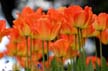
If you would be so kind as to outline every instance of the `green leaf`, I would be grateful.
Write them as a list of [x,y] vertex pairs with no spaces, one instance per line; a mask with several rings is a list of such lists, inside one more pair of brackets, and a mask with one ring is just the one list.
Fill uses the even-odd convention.
[[72,71],[72,64],[68,64],[68,66],[67,69],[68,67],[67,71]]
[[96,62],[96,71],[100,71],[100,67]]
[[86,63],[86,57],[84,53],[85,52],[82,52],[80,57],[78,58],[77,65],[77,71],[86,71],[86,66],[87,68]]
[[105,58],[103,56],[102,58],[102,68],[101,66],[102,70],[103,71],[104,71],[108,70],[107,62]]
[[54,58],[51,63],[50,71],[63,71],[64,67],[64,65],[59,62],[57,62],[56,58]]
[[55,58],[54,58],[51,63],[51,71],[56,71],[57,69],[57,62]]
[[25,71],[31,71],[30,68],[25,68]]
[[94,71],[94,70],[91,60],[88,66],[87,65],[86,71]]

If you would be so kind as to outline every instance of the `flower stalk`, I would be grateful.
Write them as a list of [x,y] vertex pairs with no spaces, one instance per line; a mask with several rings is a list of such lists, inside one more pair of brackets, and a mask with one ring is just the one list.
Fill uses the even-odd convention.
[[45,71],[45,57],[44,56],[45,52],[44,49],[45,51],[44,46],[44,40],[42,40],[42,55],[43,67],[43,71]]
[[[101,39],[99,43],[100,45],[100,53],[101,65],[101,71],[102,71],[103,62],[101,61],[103,61],[102,58],[103,57],[102,54],[102,46]],[[101,34],[102,32],[100,30],[100,40],[101,38]]]
[[27,71],[29,71],[29,56],[28,43],[28,36],[25,36],[26,42],[26,59],[25,63]]

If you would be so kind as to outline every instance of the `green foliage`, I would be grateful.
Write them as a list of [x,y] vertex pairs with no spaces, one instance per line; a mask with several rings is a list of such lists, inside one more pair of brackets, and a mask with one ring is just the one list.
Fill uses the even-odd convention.
[[96,71],[100,71],[100,67],[96,62]]
[[50,71],[63,71],[62,65],[58,62],[57,62],[56,58],[54,58],[51,63]]
[[87,65],[86,71],[94,71],[94,70],[91,60],[88,66]]
[[103,71],[107,71],[108,69],[107,63],[105,58],[103,56],[102,58],[102,68],[101,66],[102,70]]
[[63,63],[61,63],[56,60],[56,58],[53,59],[51,63],[50,69],[47,70],[50,71],[107,71],[108,69],[107,62],[103,56],[102,61],[102,66],[99,66],[97,62],[96,64],[96,68],[93,67],[92,61],[91,60],[87,66],[86,63],[86,57],[87,56],[83,55],[83,53],[81,53],[81,56],[75,61],[67,65],[67,70],[64,70],[64,66]]
[[25,71],[31,71],[30,68],[25,68]]

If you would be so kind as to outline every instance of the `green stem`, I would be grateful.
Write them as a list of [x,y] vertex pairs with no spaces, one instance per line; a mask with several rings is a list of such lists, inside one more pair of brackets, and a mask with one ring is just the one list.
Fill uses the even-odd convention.
[[87,38],[83,38],[82,35],[82,29],[80,29],[81,37],[81,46],[83,54],[84,61],[86,56],[86,55],[83,45],[85,43],[85,39]]
[[63,59],[63,57],[60,57],[61,61],[61,71],[64,71]]
[[[15,53],[15,57],[17,57],[17,50],[18,52],[17,42],[14,43],[16,47]],[[17,67],[17,59],[15,62],[15,71]]]
[[45,71],[45,61],[44,52],[45,54],[44,49],[44,40],[42,40],[42,50],[43,62],[43,71]]
[[81,67],[80,66],[81,70],[85,71],[86,67],[86,62],[85,64],[86,57],[85,52],[83,47],[83,43],[84,43],[82,40],[82,29],[78,28],[78,40],[80,53],[83,55],[81,57],[83,58],[80,60],[84,61],[82,66]]
[[[69,71],[72,71],[72,69],[73,67],[73,71],[74,71],[75,71],[77,66],[76,67],[76,62],[75,63],[74,61],[76,61],[76,58],[75,56],[73,59],[73,64],[72,61],[72,56],[70,57],[72,66],[71,65],[71,70]],[[75,46],[75,51],[78,50],[77,43],[78,37],[77,39],[77,34],[73,35],[75,36],[75,44],[74,48]]]
[[80,37],[81,33],[80,35],[80,30],[81,29],[77,28],[78,32],[78,45],[79,43],[78,48],[79,52],[80,50],[81,45],[80,42]]
[[[80,43],[80,30],[81,29],[77,28],[78,33],[77,37],[78,35],[78,47],[79,53],[81,53],[80,48],[81,44]],[[77,67],[82,71],[82,67],[81,66]]]
[[33,66],[32,60],[32,56],[33,44],[33,40],[35,39],[30,38],[30,67],[31,71],[32,71],[32,64]]
[[101,37],[101,30],[100,32],[100,52],[101,64],[101,71],[102,71],[102,48]]
[[70,66],[71,64],[70,71],[72,71],[72,68],[74,71],[73,67],[74,69],[73,65],[74,67],[73,62],[73,60],[71,56],[70,60],[71,62]]
[[[82,39],[82,30],[80,28],[79,32],[80,30],[80,41],[81,47],[82,59],[84,62],[84,64],[85,64],[85,58],[83,57],[85,57],[83,45],[83,41],[81,41]],[[84,68],[82,65],[82,70],[85,71],[85,65],[84,66]]]
[[16,49],[15,56],[17,56],[18,47],[17,46],[17,42],[15,42]]
[[49,41],[45,41],[47,42],[47,58],[49,64]]
[[[70,47],[70,52],[69,50],[70,54],[69,52],[70,58],[70,62],[71,60],[70,64],[69,71],[72,71],[73,65],[72,59],[73,61],[71,54],[72,47]],[[75,36],[75,48],[76,46],[76,34]],[[68,34],[67,33],[68,39],[71,39],[69,37],[71,36]]]
[[77,45],[77,35],[75,33],[75,50],[78,50]]
[[26,38],[26,57],[27,59],[25,64],[27,69],[27,71],[28,71],[29,65],[28,61],[29,63],[28,55],[28,36],[24,37]]

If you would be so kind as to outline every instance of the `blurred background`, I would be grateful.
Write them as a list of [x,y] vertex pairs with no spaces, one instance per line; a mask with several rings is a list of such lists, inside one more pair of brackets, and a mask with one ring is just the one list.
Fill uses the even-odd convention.
[[[24,7],[27,6],[28,6],[35,10],[40,7],[43,8],[43,9],[46,13],[48,9],[52,7],[55,8],[62,7],[60,6],[65,6],[67,7],[71,5],[79,5],[83,7],[87,5],[92,7],[92,9],[95,14],[99,14],[101,12],[106,12],[107,14],[108,10],[108,0],[103,0],[105,1],[101,0],[0,0],[0,20],[3,19],[4,19],[8,22],[7,23],[6,27],[8,28],[12,27],[13,23],[11,22],[18,17],[17,16],[16,13],[21,12]],[[13,70],[9,67],[15,62],[15,59],[12,57],[6,57],[8,56],[5,57],[1,59],[0,60],[0,71],[11,71]],[[90,55],[91,55],[95,52],[96,46],[92,39],[88,39],[85,45],[84,46],[87,54]],[[1,51],[6,50],[5,46],[9,41],[9,39],[5,36],[2,40],[2,42],[0,44],[0,52],[3,52]],[[20,71],[24,71],[23,69]],[[8,67],[5,66],[10,66]],[[8,60],[8,64],[7,62]],[[3,70],[4,69],[6,70]]]

